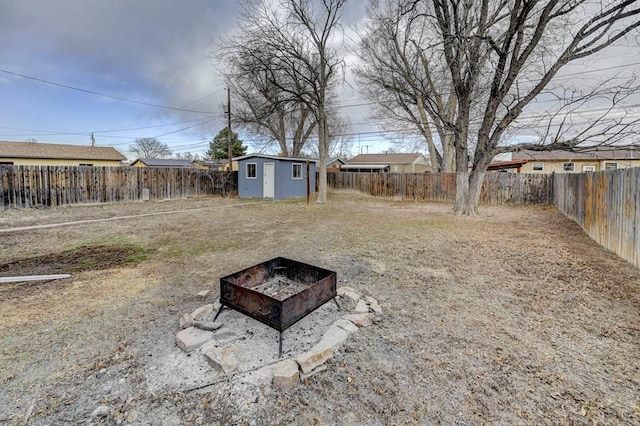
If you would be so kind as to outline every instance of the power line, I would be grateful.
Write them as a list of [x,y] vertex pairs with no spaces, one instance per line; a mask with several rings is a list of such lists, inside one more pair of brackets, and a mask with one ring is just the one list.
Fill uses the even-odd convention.
[[11,75],[55,86],[78,91],[85,93],[122,101],[142,105],[178,111],[195,113],[212,114],[212,111],[205,111],[186,109],[162,105],[120,97],[106,94],[86,89],[76,87],[39,78],[2,69],[0,69],[0,72]]

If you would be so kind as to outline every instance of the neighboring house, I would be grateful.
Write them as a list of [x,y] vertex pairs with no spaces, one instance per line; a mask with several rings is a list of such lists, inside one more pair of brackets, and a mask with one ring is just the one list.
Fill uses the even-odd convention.
[[194,167],[201,169],[212,170],[222,170],[225,165],[227,164],[227,160],[194,160],[192,163]]
[[327,172],[336,172],[340,171],[341,166],[345,164],[345,161],[344,161],[339,158],[330,158],[329,160],[328,158],[327,167],[326,165]]
[[348,161],[340,167],[342,171],[365,172],[380,172],[403,173],[421,173],[431,171],[431,167],[428,161],[422,153],[393,153],[391,154],[360,154]]
[[[195,167],[203,169],[207,169],[219,171],[226,171],[229,169],[228,165],[229,163],[227,159],[216,159],[212,160],[195,160],[193,163]],[[234,159],[232,162],[232,171],[238,171],[238,166],[237,161]]]
[[527,163],[529,160],[518,160],[514,161],[495,161],[491,162],[487,169],[489,171],[510,172],[521,173],[523,165]]
[[109,166],[117,167],[126,160],[125,156],[118,152],[115,148],[77,145],[57,144],[33,142],[10,142],[0,141],[0,165],[33,166]]
[[[310,192],[314,194],[316,184],[315,180],[317,161],[301,158],[295,158],[272,156],[256,154],[251,154],[235,158],[238,164],[238,196],[244,198],[256,198],[279,199],[306,196],[308,187]],[[306,178],[306,169],[309,163],[309,184]]]
[[131,164],[132,167],[164,168],[190,168],[194,167],[190,160],[166,159],[135,159]]
[[593,172],[614,169],[621,169],[640,166],[640,146],[627,146],[625,147],[595,147],[587,151],[574,152],[557,150],[549,151],[539,151],[521,150],[512,154],[512,161],[526,161],[521,168],[522,173],[570,173]]

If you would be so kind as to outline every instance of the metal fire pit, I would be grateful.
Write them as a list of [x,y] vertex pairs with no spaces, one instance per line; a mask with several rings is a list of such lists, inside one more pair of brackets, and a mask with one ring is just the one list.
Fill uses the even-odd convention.
[[[279,356],[282,356],[282,332],[301,319],[328,301],[336,297],[336,273],[328,270],[293,260],[278,257],[224,277],[220,279],[220,303],[259,321],[279,331]],[[216,316],[215,321],[222,308]]]

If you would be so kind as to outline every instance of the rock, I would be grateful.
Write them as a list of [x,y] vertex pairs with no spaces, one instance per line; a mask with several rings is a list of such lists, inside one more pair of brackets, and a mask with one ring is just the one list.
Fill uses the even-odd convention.
[[344,319],[340,319],[336,321],[332,324],[350,333],[353,333],[357,331],[357,326],[352,322]]
[[179,322],[180,329],[184,329],[190,327],[192,327],[194,322],[191,314],[186,313],[181,316]]
[[345,286],[337,289],[337,295],[347,297],[356,303],[360,300],[360,295],[353,291],[347,290],[345,290]]
[[368,326],[372,324],[373,314],[369,313],[362,313],[360,314],[351,314],[345,315],[341,318],[351,322],[359,327],[364,327]]
[[296,363],[298,364],[303,373],[308,373],[317,367],[325,362],[333,356],[333,346],[331,345],[321,346],[317,345],[309,351],[299,355],[295,359]]
[[100,405],[91,413],[91,417],[95,419],[104,417],[108,415],[110,411],[109,407],[105,405]]
[[205,343],[213,338],[213,332],[201,330],[194,327],[189,327],[177,333],[176,338],[176,342],[177,346],[184,350],[185,352],[189,352],[201,346]]
[[[322,338],[312,349],[322,349],[327,347],[331,347],[332,351],[344,342],[352,332],[348,331],[334,323],[324,334]],[[352,328],[356,325],[351,324]]]
[[200,321],[209,316],[214,312],[214,305],[212,304],[207,304],[194,310],[191,315],[194,321]]
[[368,313],[369,311],[369,305],[363,300],[359,300],[361,301],[358,301],[357,305],[354,311],[356,313]]
[[338,288],[337,289],[337,294],[339,295],[344,293],[345,292],[350,292],[355,293],[357,294],[356,290],[351,287],[347,286],[342,286]]
[[380,305],[377,303],[373,303],[369,304],[369,309],[375,313],[376,314],[380,314],[382,313],[382,309]]
[[202,290],[196,294],[196,296],[203,299],[207,297],[211,294],[211,290]]
[[239,363],[238,357],[239,351],[238,347],[234,345],[229,345],[222,347],[218,346],[213,342],[203,347],[203,354],[208,363],[215,369],[228,375],[236,369]]
[[206,321],[197,321],[193,323],[193,326],[199,329],[209,331],[214,331],[222,327],[224,323],[218,322],[217,323]]
[[134,423],[138,418],[138,414],[135,410],[131,410],[133,411],[129,412],[126,418],[127,422],[132,423]]
[[305,380],[316,374],[323,372],[327,370],[327,366],[325,365],[319,365],[319,366],[307,373],[304,373],[300,374],[300,380]]
[[363,298],[367,304],[378,304],[378,301],[374,298],[370,296],[366,295],[368,296],[364,296]]
[[281,362],[276,365],[273,370],[273,379],[275,388],[284,392],[288,391],[298,383],[299,375],[298,364],[294,360],[290,359]]

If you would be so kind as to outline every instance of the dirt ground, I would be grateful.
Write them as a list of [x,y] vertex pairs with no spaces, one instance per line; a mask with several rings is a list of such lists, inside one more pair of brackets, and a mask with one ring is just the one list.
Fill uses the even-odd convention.
[[[332,193],[327,204],[306,206],[304,200],[261,202],[219,198],[58,208],[54,210],[0,210],[0,276],[69,272],[73,277],[60,281],[0,284],[0,423],[7,424],[285,424],[609,424],[640,424],[640,271],[600,247],[553,207],[485,206],[476,218],[455,217],[447,204],[382,201],[356,194]],[[174,345],[179,315],[203,304],[196,292],[213,288],[212,301],[218,298],[219,277],[277,256],[288,257],[336,271],[339,283],[376,298],[384,311],[378,322],[353,334],[327,364],[327,370],[308,379],[288,392],[276,391],[233,376],[197,390],[186,385],[193,361]],[[8,228],[102,219],[112,220],[8,232]],[[91,417],[98,406],[109,408],[106,417]],[[181,380],[159,380],[182,374]]]

